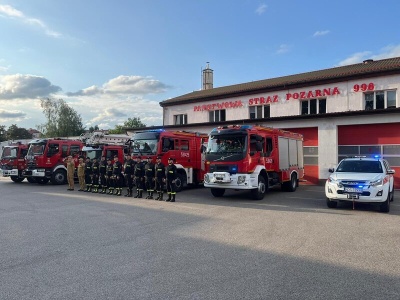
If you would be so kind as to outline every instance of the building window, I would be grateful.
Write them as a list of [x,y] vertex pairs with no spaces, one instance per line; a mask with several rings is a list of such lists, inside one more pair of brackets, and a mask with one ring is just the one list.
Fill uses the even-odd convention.
[[249,109],[249,115],[250,119],[255,119],[270,118],[270,105],[262,105],[258,106],[250,106]]
[[217,110],[213,111],[210,111],[209,114],[209,120],[210,122],[214,122],[225,121],[226,119],[226,115],[225,110]]
[[326,99],[311,99],[307,100],[301,101],[301,115],[314,114],[322,114],[326,113]]
[[181,125],[188,124],[187,119],[187,114],[180,114],[178,115],[174,115],[174,125]]
[[314,146],[305,146],[303,147],[304,165],[318,165],[318,147]]
[[386,91],[379,91],[370,93],[366,93],[364,94],[365,100],[365,110],[379,109],[392,108],[396,108],[396,91],[394,90],[390,90]]

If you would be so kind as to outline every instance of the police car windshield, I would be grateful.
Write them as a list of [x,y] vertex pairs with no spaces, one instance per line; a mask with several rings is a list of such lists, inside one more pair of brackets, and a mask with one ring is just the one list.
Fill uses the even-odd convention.
[[132,153],[139,154],[156,154],[157,150],[157,139],[146,139],[140,140],[134,139],[132,145]]
[[45,147],[46,143],[33,143],[31,144],[30,144],[27,155],[29,156],[38,155],[42,155],[44,152]]
[[208,141],[206,153],[209,154],[220,154],[243,153],[246,149],[246,136],[242,135],[212,135]]
[[383,171],[382,166],[380,161],[364,160],[343,160],[339,165],[337,168],[336,172],[343,172],[362,173],[383,173]]
[[17,158],[18,151],[18,147],[5,147],[3,150],[1,158]]

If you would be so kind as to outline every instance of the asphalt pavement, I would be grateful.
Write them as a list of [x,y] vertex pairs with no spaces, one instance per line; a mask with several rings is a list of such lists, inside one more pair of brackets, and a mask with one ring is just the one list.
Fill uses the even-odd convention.
[[6,178],[1,178],[0,186],[0,299],[222,299],[400,299],[400,201],[396,202],[398,191],[389,214],[382,213],[373,205],[357,204],[354,211],[351,204],[340,205],[338,209],[326,208],[323,187],[303,185],[294,193],[272,190],[260,201],[250,200],[247,193],[230,191],[223,198],[214,198],[207,188],[188,189],[177,194],[177,202],[172,203],[71,191],[65,186],[31,184],[24,182],[17,184]]

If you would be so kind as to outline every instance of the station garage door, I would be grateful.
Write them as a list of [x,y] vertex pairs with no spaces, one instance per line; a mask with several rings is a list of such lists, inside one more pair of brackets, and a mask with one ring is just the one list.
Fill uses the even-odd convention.
[[395,188],[400,190],[400,123],[392,123],[388,124],[375,124],[338,126],[338,161],[347,156],[369,156],[378,155],[387,160],[392,168],[396,171],[395,178]]

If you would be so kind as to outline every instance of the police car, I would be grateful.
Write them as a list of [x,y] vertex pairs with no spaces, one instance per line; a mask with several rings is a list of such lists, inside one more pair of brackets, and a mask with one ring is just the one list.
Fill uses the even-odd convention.
[[387,161],[378,157],[354,157],[341,160],[336,169],[329,169],[330,175],[325,184],[325,193],[327,200],[327,206],[330,208],[336,208],[339,201],[349,201],[375,203],[380,205],[380,211],[385,212],[389,212],[390,208],[390,203],[394,198],[394,179],[393,175],[395,171],[391,169]]

